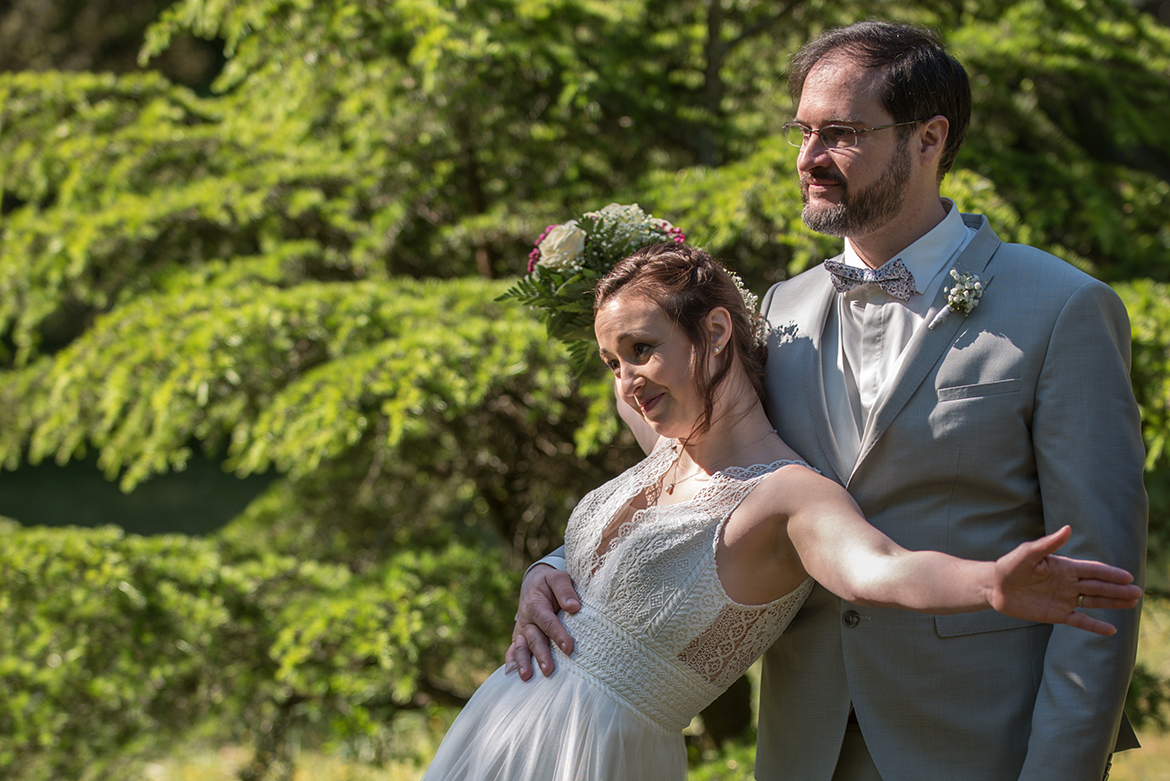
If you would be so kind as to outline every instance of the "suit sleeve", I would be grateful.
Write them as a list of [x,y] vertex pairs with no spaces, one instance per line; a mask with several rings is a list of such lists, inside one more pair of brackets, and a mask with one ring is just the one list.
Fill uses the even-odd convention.
[[566,558],[564,545],[535,562],[526,569],[525,574],[534,567],[541,564],[549,566],[561,571],[566,571]]
[[[1097,560],[1128,569],[1142,585],[1146,547],[1148,505],[1143,483],[1144,450],[1138,409],[1129,380],[1131,335],[1125,307],[1108,286],[1091,280],[1075,291],[1058,315],[1037,385],[1032,425],[1032,436],[1046,530],[1051,533],[1067,523],[1072,526],[1073,536],[1061,555]],[[1064,626],[1055,626],[1046,651],[1022,780],[1099,781],[1112,751],[1136,654],[1140,606],[1134,609],[1085,611],[1116,625],[1119,633],[1105,639]]]
[[771,300],[778,285],[774,284],[767,290],[760,304],[760,312],[766,314],[771,303]]

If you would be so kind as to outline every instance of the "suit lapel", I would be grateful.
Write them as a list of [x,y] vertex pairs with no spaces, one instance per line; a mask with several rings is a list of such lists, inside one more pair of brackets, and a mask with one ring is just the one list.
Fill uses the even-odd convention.
[[[964,320],[964,316],[953,313],[933,329],[922,327],[916,332],[906,349],[907,353],[885,397],[878,402],[863,433],[857,464],[861,464],[878,440],[901,411],[953,340]],[[992,275],[987,272],[987,264],[1001,243],[984,216],[963,214],[965,225],[979,231],[951,266],[961,268],[964,272],[978,274],[985,286],[991,281]],[[945,282],[925,317],[929,324],[946,305]]]
[[834,474],[828,476],[842,483],[851,470],[849,465],[844,464],[832,430],[828,409],[822,365],[823,338],[830,308],[837,301],[837,293],[833,287],[828,272],[824,272],[805,300],[795,322],[806,324],[810,349],[802,356],[799,370],[803,377],[803,388],[808,402],[806,406],[812,418],[812,424],[825,457],[820,463],[829,464]]

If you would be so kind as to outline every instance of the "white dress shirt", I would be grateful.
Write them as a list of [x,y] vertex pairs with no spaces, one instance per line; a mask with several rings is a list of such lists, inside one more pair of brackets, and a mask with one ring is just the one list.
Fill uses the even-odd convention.
[[[948,278],[953,261],[976,234],[963,223],[959,210],[950,199],[942,199],[948,215],[937,226],[891,259],[901,259],[914,277],[916,294],[904,302],[887,294],[876,285],[861,285],[837,297],[836,306],[830,308],[823,337],[822,368],[831,427],[847,475],[851,472],[858,458],[862,435],[870,415],[896,374],[907,346],[918,329],[926,327],[925,318],[937,293]],[[867,268],[847,238],[841,262],[859,268]]]

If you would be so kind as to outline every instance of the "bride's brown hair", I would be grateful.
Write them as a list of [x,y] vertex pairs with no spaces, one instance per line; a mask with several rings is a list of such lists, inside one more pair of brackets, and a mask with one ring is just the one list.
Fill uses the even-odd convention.
[[[619,295],[640,295],[654,302],[683,332],[692,344],[691,368],[695,386],[704,403],[704,413],[693,436],[710,429],[716,391],[727,379],[735,362],[739,362],[758,397],[764,399],[764,366],[767,348],[756,341],[756,323],[760,314],[748,311],[739,287],[721,263],[702,250],[685,244],[667,242],[644,247],[619,262],[598,284],[595,290],[594,314],[611,299]],[[708,372],[707,361],[698,359],[710,350],[709,334],[703,324],[705,316],[715,307],[723,307],[731,314],[732,336],[721,355],[723,359],[713,373]]]

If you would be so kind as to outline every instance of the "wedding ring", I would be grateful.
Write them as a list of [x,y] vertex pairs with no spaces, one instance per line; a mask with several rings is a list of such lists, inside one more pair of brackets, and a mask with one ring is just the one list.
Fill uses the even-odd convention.
[[1084,605],[1084,595],[1080,594],[1077,601],[1078,607],[1083,607]]

